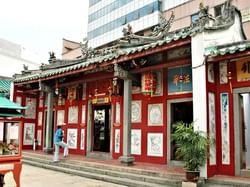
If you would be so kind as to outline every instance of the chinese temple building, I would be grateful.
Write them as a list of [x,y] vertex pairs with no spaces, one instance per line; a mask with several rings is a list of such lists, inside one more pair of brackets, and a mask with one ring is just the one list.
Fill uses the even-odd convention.
[[201,172],[204,177],[209,177],[216,174],[237,175],[243,175],[245,170],[250,166],[250,146],[246,143],[250,141],[250,127],[245,130],[244,124],[250,126],[250,121],[248,116],[250,97],[250,42],[246,40],[242,27],[240,12],[226,0],[223,14],[216,18],[208,14],[208,7],[200,6],[199,20],[189,27],[172,33],[168,32],[174,17],[174,12],[168,20],[162,19],[161,23],[155,27],[149,36],[140,36],[135,34],[130,26],[124,30],[124,37],[118,42],[112,46],[101,49],[88,49],[87,44],[82,46],[83,58],[75,60],[59,60],[51,53],[48,65],[42,65],[39,70],[25,72],[15,78],[14,93],[15,101],[27,107],[25,113],[23,135],[23,149],[31,149],[35,138],[38,142],[38,149],[48,152],[53,151],[53,135],[57,124],[62,122],[66,123],[66,140],[70,149],[70,154],[78,154],[90,157],[98,156],[120,160],[127,165],[131,164],[135,161],[175,165],[180,162],[175,154],[176,146],[170,139],[174,123],[178,121],[189,123],[194,121],[194,128],[206,132],[213,141],[209,148],[209,157],[206,165]]

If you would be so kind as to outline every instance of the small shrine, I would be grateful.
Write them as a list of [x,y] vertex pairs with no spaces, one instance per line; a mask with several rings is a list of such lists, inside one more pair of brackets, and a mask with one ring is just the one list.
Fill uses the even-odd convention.
[[3,187],[5,183],[4,182],[4,175],[9,172],[12,172],[17,187],[20,187],[20,177],[22,166],[22,160],[21,162],[22,156],[22,129],[23,125],[20,117],[23,116],[21,111],[25,109],[25,107],[23,107],[18,104],[11,101],[4,96],[4,93],[0,93],[0,149],[0,186]]

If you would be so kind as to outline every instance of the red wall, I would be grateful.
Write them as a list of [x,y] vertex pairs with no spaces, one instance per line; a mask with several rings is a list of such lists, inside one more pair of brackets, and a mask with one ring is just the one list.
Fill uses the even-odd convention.
[[[26,98],[34,98],[36,99],[36,103],[38,103],[37,95],[35,94],[31,95],[33,94],[23,94],[23,92],[18,91],[16,87],[14,87],[14,92],[13,99],[15,103],[16,101],[16,97],[20,97],[21,99],[21,106],[25,106],[26,105],[25,101],[26,103]],[[21,117],[20,121],[22,122],[23,126],[24,127],[25,123],[33,123],[35,124],[35,128],[36,130],[37,128],[37,123],[38,113],[36,113],[35,119],[31,119],[23,117]],[[22,135],[20,139],[20,140],[22,143],[22,149],[32,149],[33,147],[33,145],[23,145],[24,132],[24,128],[22,128],[21,131],[22,129],[21,135]],[[35,136],[36,138],[36,132],[37,132],[35,129]],[[35,105],[37,106],[39,105]],[[36,108],[37,111],[37,107]]]
[[[167,100],[172,99],[188,98],[193,97],[191,93],[186,94],[172,95],[168,95],[167,86],[167,71],[165,70],[164,69],[162,79],[163,77],[163,95],[161,96],[148,96],[141,93],[132,95],[132,100],[140,100],[142,103],[142,111],[141,116],[142,114],[142,119],[140,123],[131,123],[131,128],[134,129],[141,129],[142,136],[141,139],[141,155],[133,155],[136,161],[153,163],[162,164],[166,164],[167,162],[167,138],[168,140],[167,133],[167,113],[170,111],[167,111]],[[147,137],[148,133],[162,133],[163,135],[163,155],[162,157],[154,156],[148,156],[147,153]],[[148,104],[157,104],[162,102],[163,106],[163,125],[161,126],[148,126]],[[113,98],[113,104],[115,105],[116,102],[119,102],[121,105],[121,121],[123,121],[122,117],[123,111],[123,97]],[[113,158],[117,159],[120,156],[122,156],[122,145],[120,148],[120,153],[115,153],[114,150],[114,144],[115,140],[113,135]],[[113,130],[113,134],[115,133],[115,129],[120,129],[121,137],[121,145],[123,144],[122,139],[123,134],[122,133],[123,126],[122,122],[118,127],[115,123]],[[114,121],[115,119],[115,115],[113,120]]]
[[[214,64],[215,68],[215,82],[214,84],[207,82],[207,88],[208,92],[212,92],[215,93],[216,103],[216,134],[217,158],[217,164],[214,166],[210,166],[208,161],[208,176],[212,176],[217,174],[230,175],[235,175],[235,156],[234,158],[235,151],[234,142],[235,144],[234,133],[234,125],[238,125],[234,123],[234,116],[233,95],[232,90],[235,88],[249,87],[250,85],[250,81],[238,82],[237,83],[236,68],[236,62],[228,62],[228,72],[231,72],[231,80],[229,80],[227,84],[220,84],[219,81],[219,62],[215,62]],[[222,164],[222,151],[221,132],[221,127],[220,98],[220,94],[225,92],[229,94],[229,116],[230,138],[230,163],[231,164],[227,165]],[[208,132],[209,130],[209,124],[207,124],[208,128]]]
[[[141,112],[142,119],[140,123],[132,123],[131,125],[132,129],[141,129],[142,136],[141,139],[141,155],[133,155],[136,161],[155,163],[162,164],[167,164],[167,125],[167,114],[171,111],[167,111],[167,101],[171,99],[192,98],[192,93],[172,95],[168,95],[167,80],[167,69],[164,69],[162,77],[163,81],[163,92],[162,96],[148,96],[141,93],[132,95],[132,100],[141,100],[142,104],[142,114]],[[100,81],[91,82],[87,83],[86,99],[80,99],[77,101],[72,101],[66,100],[65,105],[59,106],[56,105],[54,108],[55,113],[54,118],[54,129],[56,129],[57,120],[57,111],[64,109],[65,111],[65,118],[64,120],[66,124],[65,128],[65,134],[67,134],[67,128],[73,128],[78,129],[78,142],[77,149],[70,149],[70,154],[76,154],[85,155],[86,153],[87,122],[89,119],[87,118],[88,108],[87,104],[89,99],[93,99],[95,94],[105,94],[97,97],[102,97],[106,94],[109,87],[112,83],[112,79],[107,78]],[[116,101],[120,103],[120,118],[121,124],[110,124],[113,126],[112,147],[112,155],[114,159],[118,159],[122,155],[123,149],[122,144],[123,146],[123,96],[111,96],[111,101],[110,103],[113,107],[113,121],[115,121],[115,107]],[[163,157],[153,156],[147,156],[147,137],[148,133],[163,133]],[[148,104],[157,104],[162,102],[163,106],[163,124],[160,126],[148,126]],[[78,123],[72,124],[68,124],[68,110],[70,106],[78,106]],[[114,148],[115,138],[114,140],[115,129],[120,129],[120,153],[115,153]],[[80,151],[80,135],[81,129],[85,129],[85,149]],[[46,108],[43,104],[43,107],[38,107],[37,108],[37,120],[33,121],[36,125],[36,133],[38,129],[43,130],[43,126],[37,126],[38,112],[42,112],[44,114]],[[81,124],[82,109],[82,105],[86,105],[86,120],[85,124]],[[26,149],[31,149],[31,146],[27,146]],[[45,120],[43,114],[43,125]],[[37,147],[41,150],[42,146]],[[37,100],[37,106],[38,106],[38,99]],[[29,121],[27,118],[25,121]],[[44,143],[42,139],[42,145]],[[66,138],[65,136],[65,141],[67,141]],[[35,136],[37,139],[37,134]]]

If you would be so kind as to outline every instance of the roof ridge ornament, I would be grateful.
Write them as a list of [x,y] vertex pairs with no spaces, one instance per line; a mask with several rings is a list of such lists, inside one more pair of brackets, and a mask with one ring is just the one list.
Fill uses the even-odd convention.
[[160,20],[159,24],[155,26],[151,34],[147,36],[141,36],[134,33],[133,32],[132,26],[128,23],[127,28],[123,28],[122,33],[123,31],[123,36],[118,43],[114,43],[114,45],[107,47],[106,47],[99,49],[88,47],[88,40],[84,43],[80,43],[82,55],[82,59],[85,60],[96,57],[101,56],[113,54],[115,55],[120,52],[118,50],[119,48],[130,47],[138,46],[148,44],[164,38],[167,34],[174,20],[174,12],[172,11],[169,19],[168,20],[166,19],[162,16],[160,16]]
[[232,0],[228,0],[224,3],[222,13],[221,15],[216,17],[214,22],[212,26],[211,25],[210,29],[220,29],[229,27],[234,24],[235,18],[235,8],[232,4]]
[[119,47],[117,45],[109,46],[111,47],[106,47],[98,49],[93,48],[89,47],[88,46],[88,41],[87,41],[83,44],[84,43],[80,43],[82,55],[82,59],[85,60],[93,58],[100,56],[103,56],[111,54],[117,53],[117,51]]
[[56,60],[55,52],[52,51],[50,52],[49,53],[50,56],[48,62],[49,60],[49,64],[56,62],[57,58]]
[[148,44],[164,38],[167,35],[174,20],[174,13],[172,10],[170,18],[168,20],[163,17],[164,16],[160,16],[160,20],[159,24],[155,26],[151,34],[147,36],[144,36],[138,35],[134,33],[133,32],[132,26],[129,24],[122,30],[123,34],[123,38],[121,38],[118,44],[120,47],[124,47],[137,46]]
[[215,17],[210,14],[209,13],[209,6],[204,6],[203,2],[200,3],[199,8],[200,10],[198,14],[199,15],[199,19],[194,23],[191,25],[191,29],[195,29],[198,32],[202,32],[205,30],[209,30],[224,29],[229,27],[234,24],[235,19],[235,8],[232,4],[232,0],[226,0],[223,5],[223,7],[222,14],[218,16]]
[[95,55],[96,54],[96,50],[90,47],[88,47],[88,40],[83,44],[84,43],[80,43],[81,50],[83,57],[83,59],[93,58]]
[[172,25],[175,17],[174,13],[172,10],[169,20],[165,19],[161,14],[160,17],[160,23],[154,27],[153,31],[151,36],[153,37],[154,35],[154,37],[163,38],[165,36],[166,36]]

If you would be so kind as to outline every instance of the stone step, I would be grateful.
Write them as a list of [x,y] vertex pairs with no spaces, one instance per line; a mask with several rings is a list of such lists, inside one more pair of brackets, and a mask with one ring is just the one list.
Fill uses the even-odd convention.
[[[64,172],[68,169],[71,171],[80,172],[87,173],[90,175],[97,175],[100,181],[103,179],[99,177],[104,175],[109,177],[118,179],[122,180],[123,179],[130,180],[130,184],[134,180],[136,183],[141,182],[142,184],[138,186],[142,186],[147,185],[143,183],[150,183],[151,186],[159,185],[170,186],[181,186],[181,181],[183,180],[183,176],[179,177],[172,175],[159,176],[155,176],[155,173],[149,173],[153,175],[148,175],[148,172],[145,173],[140,170],[129,169],[128,167],[117,167],[109,165],[105,165],[97,163],[83,162],[81,161],[63,160],[57,163],[52,163],[51,156],[41,155],[35,155],[25,154],[23,158],[23,163],[35,165],[41,167],[45,167],[49,169],[55,166],[60,168]],[[86,174],[85,177],[89,177]],[[122,183],[116,183],[119,184],[124,184]],[[93,178],[92,176],[88,178]],[[113,181],[108,181],[111,182]],[[132,186],[134,185],[129,185]]]
[[[79,166],[89,167],[93,169],[96,168],[98,168],[103,169],[104,167],[109,171],[118,171],[128,173],[144,175],[156,177],[158,177],[170,179],[174,179],[178,181],[181,181],[185,179],[184,173],[167,173],[159,172],[158,168],[157,170],[157,167],[155,171],[144,169],[132,168],[134,167],[119,166],[108,164],[95,162],[91,162],[82,160],[75,160],[71,158],[70,158],[66,160],[62,160],[61,164],[62,163],[72,164],[74,167],[76,166],[80,167]],[[35,159],[43,159],[38,161],[39,162],[41,162],[43,160],[47,162],[47,163],[51,163],[52,159],[51,155],[44,155],[33,153],[25,152],[23,155],[24,159],[34,160]]]
[[[96,173],[68,168],[62,166],[58,163],[48,164],[31,160],[25,159],[22,161],[26,164],[27,164],[43,168],[50,169],[56,171],[62,172],[70,174],[84,177],[92,179],[99,180],[103,181],[117,184],[132,187],[172,187],[177,185],[158,184],[157,184],[152,181],[142,181],[134,180],[129,178],[123,177],[121,174],[120,177],[115,176],[111,176],[104,174]],[[176,186],[180,186],[182,185],[178,185]]]
[[97,159],[108,160],[112,159],[112,155],[110,153],[96,152],[90,152],[85,156],[88,158],[93,158]]
[[[156,171],[147,170],[130,167],[125,166],[108,164],[97,162],[75,159],[70,157],[69,159],[63,159],[58,163],[52,163],[52,155],[42,154],[30,152],[24,152],[23,155],[23,162],[29,164],[36,166],[59,171],[73,174],[85,177],[114,183],[129,186],[133,186],[142,187],[140,186],[151,187],[163,186],[168,187],[181,186],[181,182],[186,179],[183,174],[174,173],[167,174],[162,172]],[[230,178],[221,176],[214,176],[216,177],[209,178],[204,185],[204,187],[250,187],[250,178],[242,178],[238,179],[235,177]]]
[[241,169],[241,173],[240,171],[241,176],[246,177],[250,177],[250,169],[243,169],[242,171]]
[[206,183],[205,187],[250,187],[250,179],[245,179],[247,180],[243,179],[238,180],[227,178],[226,179],[220,178],[209,178],[206,182]]
[[124,166],[126,167],[120,166],[120,167],[109,165],[98,164],[92,163],[85,163],[83,164],[82,162],[71,160],[70,160],[66,162],[69,163],[76,165],[82,165],[87,166],[93,168],[101,168],[101,170],[104,166],[107,170],[112,171],[117,171],[129,173],[134,174],[150,176],[154,177],[165,178],[171,179],[180,180],[180,181],[184,179],[184,175],[182,174],[171,174],[173,173],[166,174],[158,172],[156,167],[156,171],[152,171],[139,169],[128,167]]
[[[168,179],[160,177],[154,177],[145,175],[137,174],[126,172],[121,171],[111,170],[110,169],[105,167],[101,168],[90,167],[88,166],[77,164],[73,164],[63,161],[56,163],[57,166],[58,166],[75,170],[85,171],[88,172],[95,173],[112,176],[115,177],[119,177],[128,178],[133,180],[142,181],[149,181],[160,184],[170,184],[176,186],[176,183],[178,183],[178,181],[173,179]],[[29,160],[31,160],[35,162],[41,163],[54,165],[55,163],[54,163],[51,161],[44,160],[39,158],[29,158],[25,157],[27,158],[23,160],[26,162],[26,159]]]

